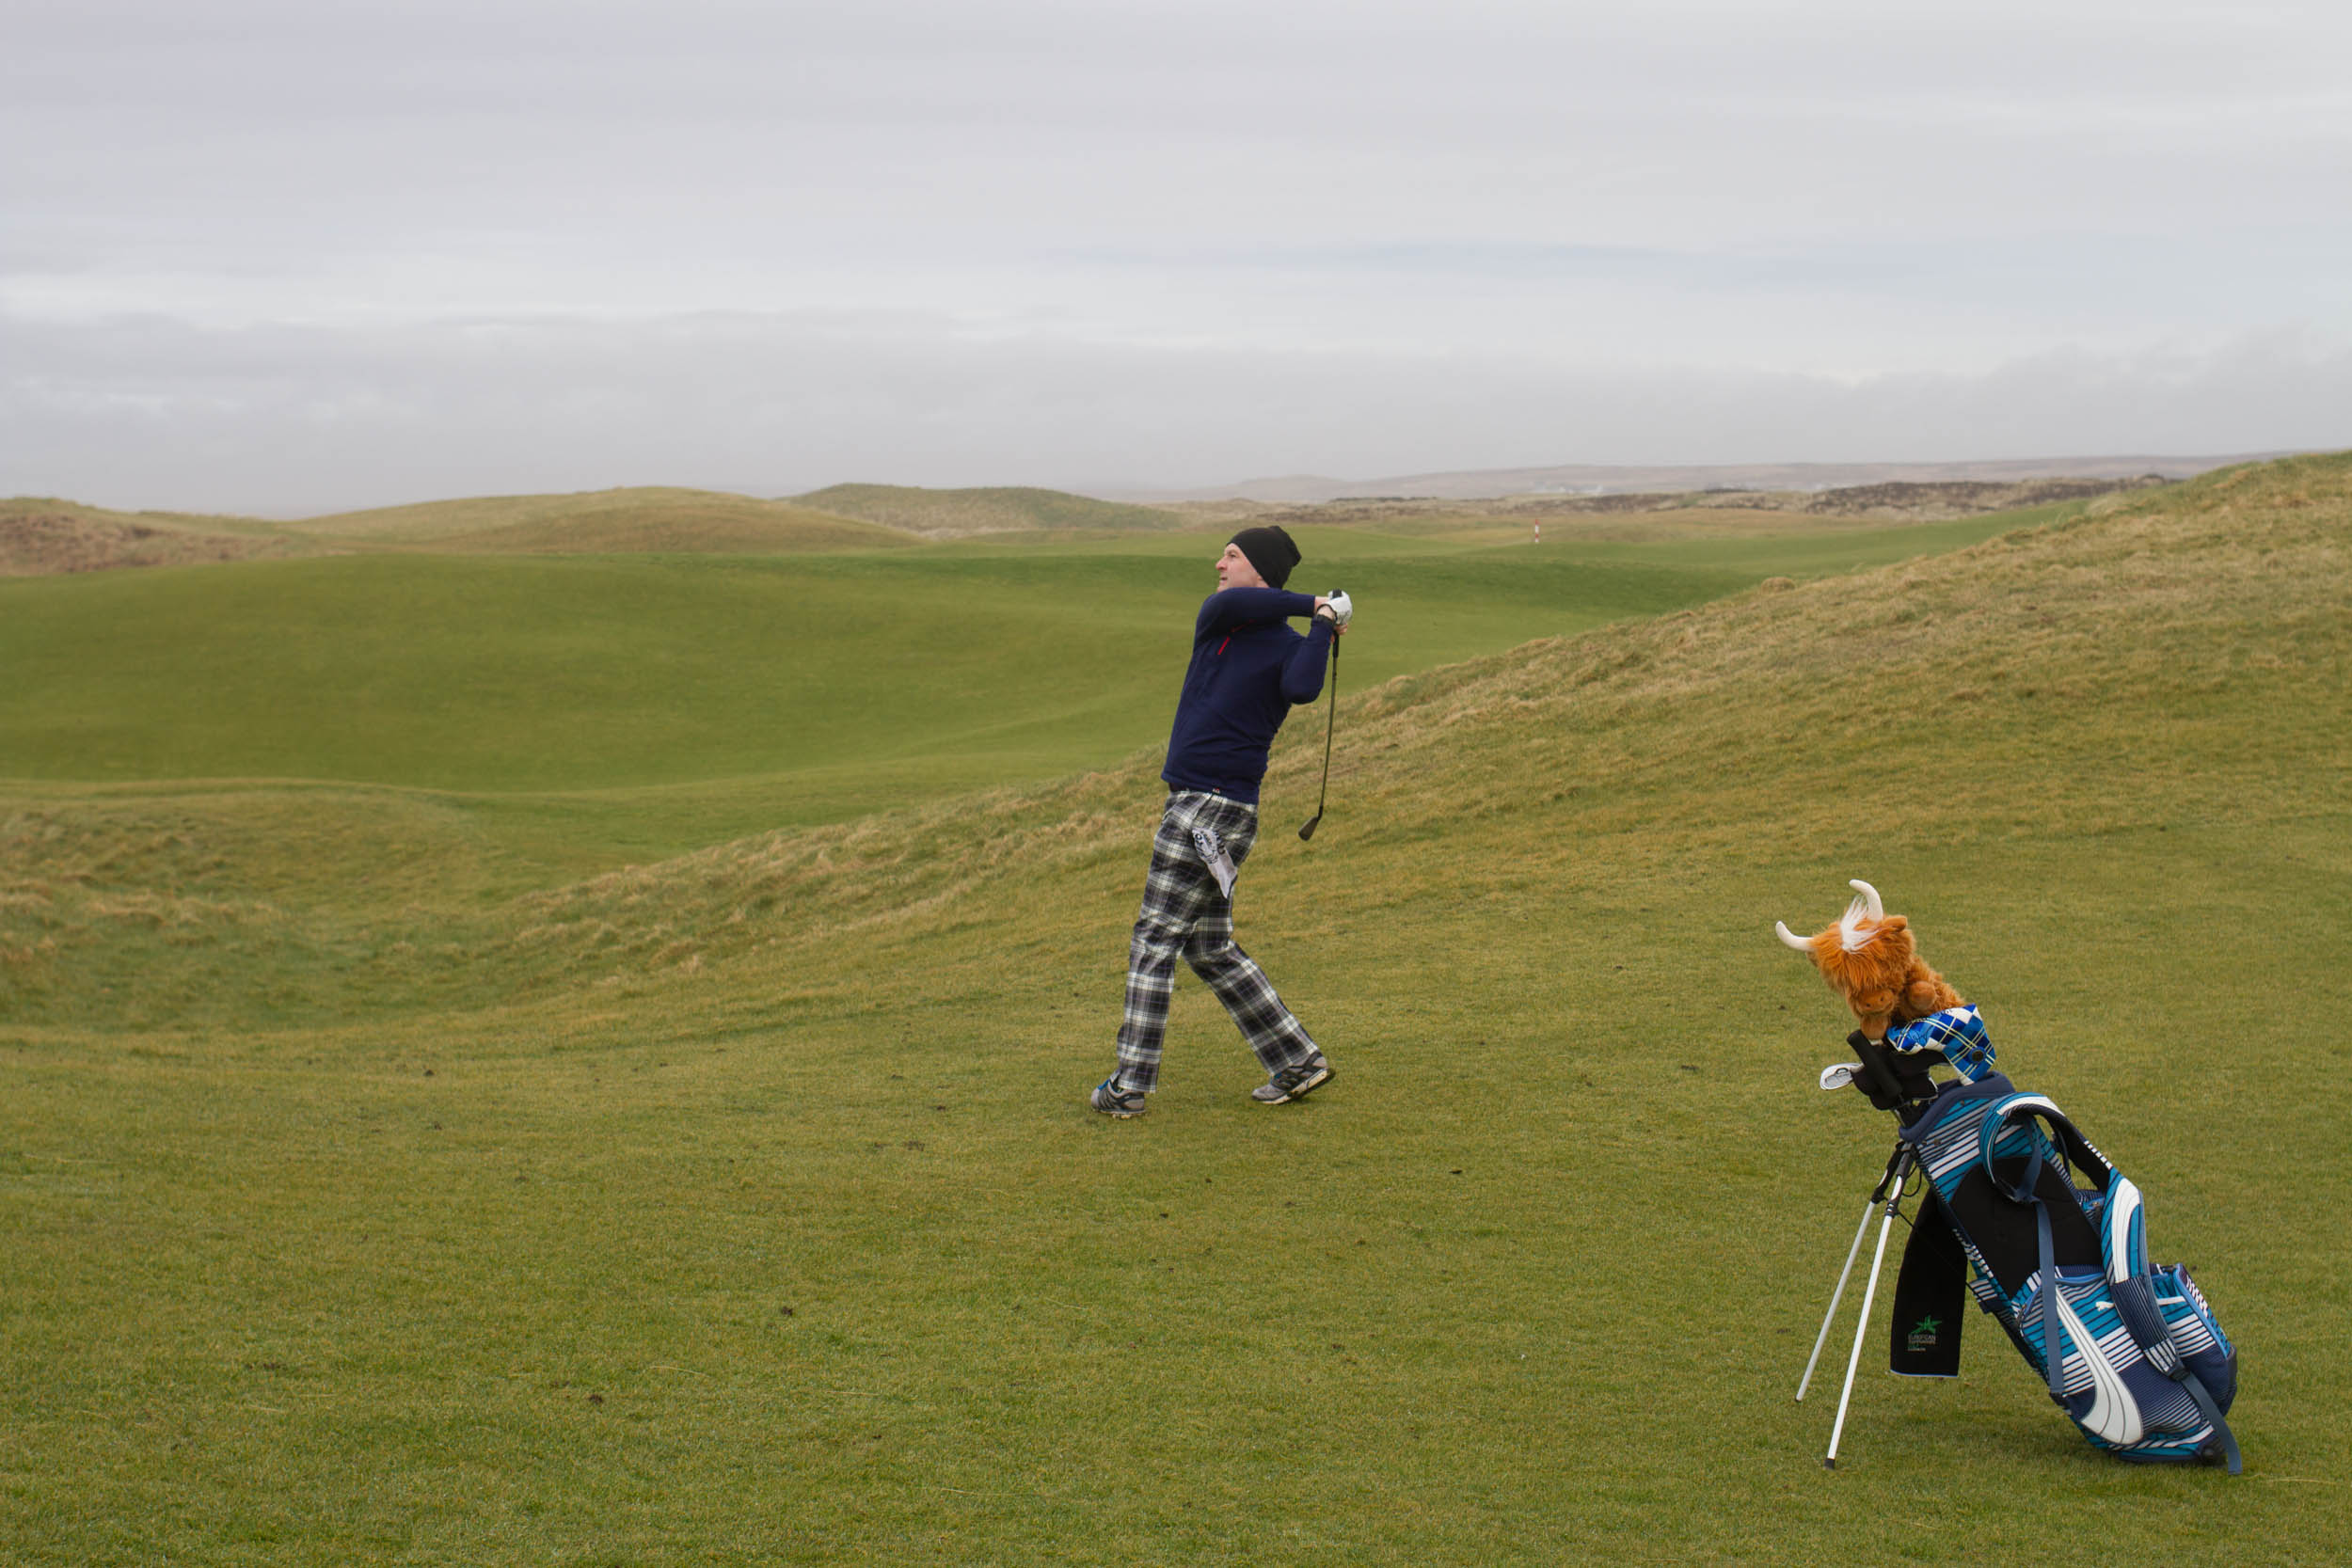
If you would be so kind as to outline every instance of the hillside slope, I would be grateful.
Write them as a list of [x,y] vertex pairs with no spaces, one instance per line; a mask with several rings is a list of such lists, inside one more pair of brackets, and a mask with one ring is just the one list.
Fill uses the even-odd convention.
[[[1944,557],[1738,598],[1397,680],[1342,704],[1333,817],[1311,851],[1271,841],[1266,853],[1303,866],[1328,863],[1343,844],[1355,898],[1381,910],[1556,875],[1572,879],[1596,841],[1661,866],[1693,856],[1732,866],[1804,858],[1826,867],[1911,864],[1931,879],[1932,849],[2023,837],[2091,837],[2190,825],[2283,823],[2352,814],[2352,459],[2334,456],[2243,468]],[[549,954],[608,930],[648,953],[684,940],[711,955],[840,929],[926,931],[961,921],[964,901],[1012,879],[1050,886],[1050,867],[1080,867],[1132,847],[1156,756],[1123,770],[963,806],[747,841],[534,899],[529,944]],[[1307,799],[1321,755],[1295,726],[1268,781],[1270,802]]]
[[65,574],[144,566],[205,564],[314,552],[318,546],[281,534],[274,526],[250,518],[163,513],[120,513],[59,499],[21,497],[0,500],[0,577]]
[[1178,515],[1154,507],[1105,501],[1059,491],[1030,487],[993,487],[941,489],[847,483],[794,498],[802,505],[892,527],[938,536],[1046,530],[1121,531],[1175,528],[1184,521]]
[[800,506],[725,493],[662,487],[637,487],[579,494],[472,498],[326,515],[289,525],[290,530],[317,539],[485,553],[758,553],[895,547],[914,543],[905,532]]

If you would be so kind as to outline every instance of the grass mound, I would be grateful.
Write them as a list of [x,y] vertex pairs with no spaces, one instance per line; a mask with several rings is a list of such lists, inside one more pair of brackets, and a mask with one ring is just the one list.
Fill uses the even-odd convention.
[[686,502],[618,515],[551,516],[426,542],[431,548],[462,552],[532,554],[773,554],[902,547],[914,542],[903,533],[795,508],[744,504]]
[[[1242,933],[1340,1067],[1339,1081],[1298,1108],[1251,1108],[1252,1064],[1199,987],[1179,990],[1165,1085],[1141,1121],[1111,1124],[1079,1102],[1108,1062],[1124,946],[1156,800],[1151,755],[1046,785],[946,799],[516,889],[472,802],[388,792],[381,812],[293,787],[21,791],[1,832],[0,953],[16,1022],[0,1028],[0,1293],[2,1554],[26,1561],[714,1558],[808,1562],[2070,1561],[2085,1538],[2180,1563],[2333,1563],[2352,1539],[2328,1481],[2352,1462],[2351,1380],[2324,1316],[2352,1232],[2347,1177],[2322,1157],[2352,1126],[2339,1031],[2352,970],[2352,458],[2234,469],[1936,556],[1659,611],[1392,680],[1343,701],[1330,816],[1303,845],[1321,739],[1295,724],[1278,753],[1241,898]],[[1818,1467],[1830,1411],[1788,1400],[1888,1129],[1855,1100],[1812,1089],[1849,1021],[1769,927],[1831,915],[1858,874],[1915,922],[1927,955],[1985,1010],[2006,1069],[2058,1100],[2148,1193],[2153,1249],[2189,1261],[2245,1354],[2245,1479],[2119,1466],[2090,1452],[1982,1321],[1956,1384],[1860,1383],[1838,1473]]]
[[803,505],[890,527],[940,536],[1029,531],[1122,531],[1182,527],[1183,517],[1159,508],[1104,501],[1066,492],[1032,487],[989,487],[948,489],[851,483],[835,485],[794,499]]
[[325,539],[493,553],[760,553],[896,547],[911,542],[900,532],[794,505],[731,494],[675,488],[642,487],[566,495],[473,498],[326,515],[292,525],[304,534]]
[[215,563],[309,552],[302,541],[276,535],[267,526],[249,519],[158,513],[123,514],[49,498],[15,498],[0,501],[0,578],[90,572],[130,567]]

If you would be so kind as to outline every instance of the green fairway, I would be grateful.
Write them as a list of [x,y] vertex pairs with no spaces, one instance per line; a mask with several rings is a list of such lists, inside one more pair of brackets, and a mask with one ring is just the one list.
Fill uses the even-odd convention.
[[[76,783],[264,778],[390,785],[476,796],[479,816],[509,820],[535,796],[576,835],[592,810],[621,852],[674,851],[781,823],[828,821],[960,790],[1104,766],[1163,735],[1217,537],[1195,532],[1069,540],[1044,537],[823,555],[372,555],[0,581],[0,663],[15,676],[0,693],[0,779]],[[1697,604],[1777,574],[1810,575],[1934,550],[2040,519],[2013,515],[1956,524],[1755,540],[1536,547],[1302,527],[1311,583],[1346,586],[1367,609],[1345,646],[1343,686],[1366,685],[1529,640]],[[465,505],[440,503],[431,527],[453,527]]]
[[[0,1560],[18,1562],[1529,1563],[2338,1563],[2352,1554],[2350,1374],[2340,1345],[2352,895],[2352,457],[2272,463],[2052,516],[1804,535],[1506,545],[1500,533],[1301,531],[1312,576],[1356,592],[1327,818],[1306,845],[1323,736],[1302,714],[1279,742],[1238,921],[1341,1074],[1301,1106],[1253,1108],[1254,1063],[1200,986],[1180,984],[1163,1089],[1132,1123],[1083,1108],[1109,1059],[1164,733],[1214,538],[1160,531],[788,557],[347,557],[1,583],[0,1148]],[[1882,1304],[1836,1473],[1820,1468],[1836,1391],[1789,1400],[1891,1125],[1854,1096],[1814,1089],[1851,1021],[1771,927],[1826,922],[1861,875],[1990,1022],[2005,1071],[2058,1100],[2147,1193],[2152,1250],[2189,1263],[2242,1352],[2245,1477],[2120,1465],[2085,1446],[1986,1318],[1955,1384],[1885,1377]]]

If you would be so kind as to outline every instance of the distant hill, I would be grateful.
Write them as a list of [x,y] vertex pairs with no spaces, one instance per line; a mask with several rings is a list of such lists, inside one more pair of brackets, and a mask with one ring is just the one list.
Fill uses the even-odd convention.
[[1108,501],[1056,490],[1028,487],[939,489],[845,483],[792,499],[802,505],[889,527],[930,534],[952,534],[1040,530],[1157,530],[1182,526],[1185,519],[1161,508]]
[[785,502],[725,493],[679,488],[638,487],[588,493],[464,499],[328,515],[287,525],[290,531],[323,539],[483,553],[783,553],[818,550],[887,548],[914,543],[906,532]]
[[0,577],[40,576],[143,566],[197,564],[310,552],[312,546],[278,535],[270,526],[251,519],[157,513],[120,514],[56,498],[15,498],[0,501]]
[[1548,493],[1683,492],[1709,489],[1798,491],[1901,483],[1982,483],[2006,485],[2048,479],[2189,478],[2227,466],[2290,455],[2276,451],[2225,456],[2120,455],[1910,463],[1694,465],[1580,465],[1436,472],[1366,480],[1346,480],[1319,475],[1271,476],[1225,486],[1165,492],[1131,492],[1129,499],[1149,503],[1236,499],[1300,503],[1335,499],[1477,499]]

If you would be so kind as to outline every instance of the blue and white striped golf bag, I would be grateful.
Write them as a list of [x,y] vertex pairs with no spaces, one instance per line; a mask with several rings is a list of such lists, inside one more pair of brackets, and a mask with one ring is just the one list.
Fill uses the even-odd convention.
[[2018,1093],[2005,1077],[1988,1070],[1974,1082],[1948,1083],[1900,1134],[1932,1184],[1915,1219],[1896,1295],[1892,1370],[1912,1375],[1953,1375],[1958,1366],[1960,1290],[1964,1259],[1967,1289],[2001,1325],[2092,1445],[2132,1461],[2222,1463],[2236,1474],[2240,1452],[2225,1419],[2236,1388],[2237,1355],[2185,1267],[2150,1263],[2141,1194],[2044,1096]]

